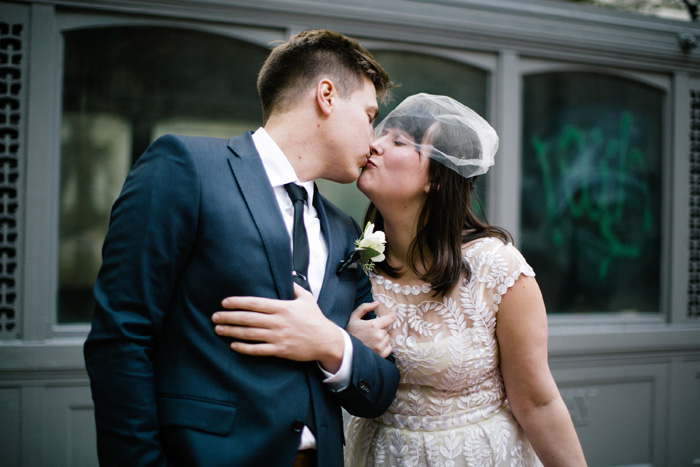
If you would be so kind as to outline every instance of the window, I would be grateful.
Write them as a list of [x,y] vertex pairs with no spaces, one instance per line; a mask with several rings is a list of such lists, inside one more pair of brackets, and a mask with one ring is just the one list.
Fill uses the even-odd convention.
[[228,38],[199,32],[167,28],[129,28],[119,27],[71,31],[64,35],[63,109],[61,135],[61,171],[58,324],[89,322],[93,311],[92,287],[101,263],[101,248],[107,229],[110,210],[134,161],[156,137],[168,132],[227,137],[259,127],[263,123],[255,83],[258,70],[268,53],[268,49]]
[[521,250],[536,271],[549,311],[556,313],[602,312],[658,313],[660,304],[661,196],[662,165],[663,91],[639,82],[614,76],[592,73],[555,72],[529,75],[524,78],[521,215]]

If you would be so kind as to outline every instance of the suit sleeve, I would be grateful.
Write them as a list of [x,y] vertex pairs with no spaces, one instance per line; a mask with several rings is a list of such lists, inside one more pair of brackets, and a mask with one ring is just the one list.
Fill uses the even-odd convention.
[[94,289],[96,307],[91,331],[83,349],[95,406],[99,457],[101,465],[158,465],[163,463],[155,398],[153,358],[156,343],[195,235],[199,189],[199,178],[193,161],[175,137],[167,135],[153,143],[133,167],[113,208],[108,231],[103,248],[103,262]]
[[383,414],[390,406],[395,396],[399,381],[399,373],[392,356],[385,359],[379,356],[366,346],[358,339],[350,335],[353,345],[353,371],[349,386],[342,391],[337,393],[337,398],[348,413],[359,417],[374,418]]

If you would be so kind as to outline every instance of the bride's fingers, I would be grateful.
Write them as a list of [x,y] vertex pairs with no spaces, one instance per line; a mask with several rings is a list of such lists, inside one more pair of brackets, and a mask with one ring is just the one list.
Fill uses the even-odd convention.
[[393,349],[388,340],[387,338],[387,343],[384,345],[383,350],[378,354],[382,357],[385,358],[389,356],[392,353]]
[[360,319],[369,312],[375,310],[378,306],[380,302],[374,301],[375,302],[365,303],[359,306],[351,313],[350,320]]
[[376,318],[376,323],[380,328],[384,329],[388,329],[395,321],[397,317],[397,313],[395,309],[389,313],[383,316]]

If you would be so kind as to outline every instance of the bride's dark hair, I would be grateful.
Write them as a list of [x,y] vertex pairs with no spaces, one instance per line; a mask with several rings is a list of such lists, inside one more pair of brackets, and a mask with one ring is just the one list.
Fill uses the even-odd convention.
[[[512,242],[512,237],[505,229],[489,225],[485,219],[481,220],[473,208],[473,202],[483,214],[483,209],[474,189],[477,177],[464,178],[453,170],[431,158],[428,169],[430,187],[417,219],[416,234],[409,247],[406,266],[422,280],[430,285],[436,294],[444,293],[451,289],[458,281],[461,273],[465,272],[467,279],[471,279],[471,270],[462,253],[462,246],[475,239],[485,237],[496,237],[506,242]],[[455,155],[470,149],[459,143],[465,141],[464,134],[455,134],[454,128],[444,127],[440,129],[431,128],[429,132],[430,143],[445,153]],[[365,218],[365,222],[373,222],[376,230],[384,230],[384,219],[376,207],[370,202]],[[385,261],[377,265],[383,273],[391,277],[398,277],[401,269],[391,266],[392,258],[388,255]],[[425,131],[415,131],[410,131],[418,144],[423,138]],[[473,131],[467,127],[461,127],[460,132]],[[406,130],[405,119],[402,127]]]

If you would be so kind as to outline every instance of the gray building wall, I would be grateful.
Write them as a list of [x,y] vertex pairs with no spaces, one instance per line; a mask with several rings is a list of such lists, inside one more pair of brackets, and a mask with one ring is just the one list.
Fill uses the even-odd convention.
[[10,466],[97,465],[91,395],[82,357],[82,344],[89,329],[87,324],[59,324],[57,317],[62,41],[64,31],[111,25],[169,26],[211,32],[264,46],[307,27],[330,27],[358,38],[368,47],[409,50],[467,61],[491,73],[488,109],[502,140],[489,191],[490,220],[509,229],[518,240],[523,75],[537,70],[566,69],[624,74],[659,87],[667,93],[664,151],[672,156],[664,160],[660,311],[653,315],[595,314],[549,316],[549,362],[576,426],[590,466],[636,465],[685,466],[700,464],[700,284],[700,175],[697,171],[700,136],[700,49],[691,45],[700,38],[700,26],[563,3],[539,1],[476,0],[410,1],[287,1],[185,0],[174,3],[157,0],[0,1],[0,48],[7,59],[0,67],[0,246],[0,464]]

